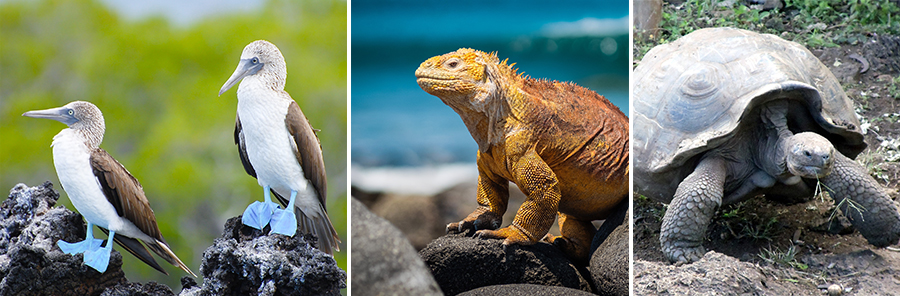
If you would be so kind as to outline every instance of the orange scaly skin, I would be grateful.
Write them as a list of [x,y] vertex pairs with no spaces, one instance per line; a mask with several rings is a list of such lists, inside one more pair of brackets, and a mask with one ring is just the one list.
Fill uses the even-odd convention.
[[[562,237],[548,236],[548,240],[578,262],[587,262],[592,237],[596,231],[590,221],[605,219],[620,202],[624,202],[628,192],[628,119],[620,110],[603,97],[592,91],[572,83],[533,79],[517,73],[506,61],[500,62],[496,55],[465,48],[426,60],[416,71],[417,82],[423,90],[438,97],[460,115],[479,147],[477,161],[479,176],[477,194],[478,208],[462,221],[448,225],[447,232],[461,232],[468,228],[477,230],[476,236],[504,239],[504,244],[533,244],[546,235],[558,211]],[[518,211],[511,225],[499,230],[508,200],[508,184],[511,180],[528,196]]]

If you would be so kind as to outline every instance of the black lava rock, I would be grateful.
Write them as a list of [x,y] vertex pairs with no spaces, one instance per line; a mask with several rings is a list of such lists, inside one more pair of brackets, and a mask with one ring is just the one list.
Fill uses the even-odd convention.
[[199,287],[189,281],[182,281],[185,288],[180,295],[340,295],[340,289],[346,288],[346,273],[338,267],[333,257],[315,248],[316,238],[312,235],[298,233],[292,237],[276,234],[268,234],[268,227],[262,231],[244,226],[239,216],[229,219],[226,223],[222,238],[217,238],[212,246],[205,250],[200,271],[205,280]]
[[[52,189],[52,183],[46,182],[40,186],[30,187],[23,184],[16,185],[10,192],[9,196],[0,207],[0,278],[0,295],[99,295],[109,288],[114,288],[120,285],[129,285],[121,269],[123,256],[117,251],[112,251],[107,272],[101,273],[83,264],[83,254],[71,255],[65,254],[57,247],[56,242],[61,239],[69,242],[77,242],[85,239],[86,227],[81,215],[61,207],[54,207],[60,195]],[[152,283],[155,287],[141,295],[173,295],[174,293],[167,287]],[[123,295],[114,291],[107,295]]]
[[102,296],[139,296],[162,295],[176,296],[168,286],[154,282],[150,282],[146,284],[129,282],[108,288],[100,295]]
[[570,288],[555,286],[545,286],[530,284],[510,284],[508,285],[499,285],[483,287],[475,289],[459,294],[461,296],[510,296],[529,295],[552,296],[583,296],[594,295],[594,294],[580,290]]
[[357,198],[351,198],[352,230],[352,264],[354,289],[353,295],[441,295],[440,289],[426,266],[404,234],[390,223],[372,213]]
[[529,246],[516,245],[502,246],[502,240],[492,239],[480,239],[468,237],[463,234],[445,235],[435,240],[419,253],[431,270],[434,277],[445,294],[454,295],[480,287],[508,284],[532,284],[548,286],[562,286],[591,292],[590,285],[574,266],[557,247],[541,242]]
[[624,223],[614,229],[610,235],[606,237],[592,255],[589,268],[596,292],[601,295],[628,295],[629,293],[629,223]]

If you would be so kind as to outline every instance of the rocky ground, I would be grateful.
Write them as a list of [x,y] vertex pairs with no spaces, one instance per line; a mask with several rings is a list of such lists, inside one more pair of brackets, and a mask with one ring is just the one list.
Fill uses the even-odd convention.
[[[434,195],[405,195],[365,192],[354,187],[352,195],[361,202],[353,201],[353,258],[378,258],[378,252],[392,252],[394,257],[406,263],[399,267],[397,262],[381,262],[375,259],[353,260],[354,287],[364,280],[367,287],[380,287],[367,295],[376,295],[378,291],[406,291],[412,289],[433,293],[426,286],[409,287],[408,283],[421,282],[399,279],[424,277],[437,284],[444,295],[520,295],[524,293],[546,295],[577,295],[589,292],[604,295],[627,295],[628,275],[628,224],[606,231],[608,238],[599,245],[587,266],[571,263],[557,247],[544,242],[528,246],[513,245],[503,246],[501,240],[471,238],[471,233],[445,235],[445,224],[458,221],[475,209],[475,184],[464,183]],[[525,197],[515,186],[511,186],[509,204],[503,226],[509,224]],[[416,267],[419,263],[428,268],[424,273]],[[376,239],[365,239],[375,234],[383,237]],[[558,234],[558,225],[550,232]],[[409,252],[414,247],[419,254]],[[360,256],[366,251],[371,256]],[[395,230],[385,232],[385,227]]]
[[[39,186],[31,187],[21,184],[13,188],[0,210],[0,295],[176,295],[169,287],[154,282],[146,283],[129,283],[122,270],[122,255],[114,247],[107,272],[100,273],[83,264],[83,254],[69,255],[62,253],[56,245],[58,239],[72,242],[84,240],[86,227],[81,215],[62,207],[55,206],[59,196],[49,181]],[[253,295],[340,295],[340,290],[346,287],[346,273],[337,266],[333,258],[315,249],[315,237],[299,235],[292,237],[272,235],[242,225],[238,216],[227,221],[223,236],[204,252],[203,265],[200,270],[204,280],[202,286],[189,276],[183,277],[181,295],[230,295],[234,294]]]
[[[816,199],[805,203],[786,205],[773,202],[761,197],[720,209],[711,223],[704,246],[710,251],[700,262],[676,266],[665,261],[659,248],[659,228],[666,206],[635,195],[634,223],[635,291],[638,295],[676,295],[687,294],[732,295],[823,295],[830,286],[844,295],[900,295],[900,245],[887,248],[874,248],[839,214],[834,216],[835,208],[831,201]],[[833,47],[814,47],[810,49],[835,75],[856,105],[869,148],[856,159],[869,168],[871,174],[885,186],[896,202],[900,197],[900,81],[900,36],[891,34],[859,33],[848,37],[849,41],[836,42]],[[792,34],[801,33],[809,28],[799,28],[787,10],[772,11],[764,27],[774,26]],[[663,10],[673,14],[685,7],[664,3]],[[836,31],[840,24],[821,24]]]

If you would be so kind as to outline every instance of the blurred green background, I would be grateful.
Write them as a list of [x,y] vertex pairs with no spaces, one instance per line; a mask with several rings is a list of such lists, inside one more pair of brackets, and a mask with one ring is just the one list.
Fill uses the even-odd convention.
[[[162,15],[128,20],[97,1],[0,1],[0,185],[6,191],[21,182],[33,187],[49,179],[61,193],[61,204],[72,210],[71,202],[58,184],[50,146],[53,136],[66,126],[58,122],[21,117],[24,111],[57,107],[75,100],[91,101],[101,109],[106,121],[106,134],[101,146],[122,163],[141,182],[155,212],[160,229],[176,254],[198,274],[203,251],[221,234],[225,220],[240,214],[249,203],[263,198],[262,188],[243,170],[232,138],[236,107],[236,87],[217,98],[218,91],[237,66],[242,48],[253,40],[266,39],[279,46],[289,67],[285,90],[296,100],[318,133],[323,148],[328,176],[328,212],[343,242],[335,258],[342,269],[347,269],[347,107],[346,90],[347,72],[346,1],[268,1],[256,9],[215,14],[188,24],[174,24]],[[161,261],[170,276],[159,273],[125,252],[124,269],[129,281],[159,281],[179,292],[182,271]],[[105,238],[97,229],[95,235]]]

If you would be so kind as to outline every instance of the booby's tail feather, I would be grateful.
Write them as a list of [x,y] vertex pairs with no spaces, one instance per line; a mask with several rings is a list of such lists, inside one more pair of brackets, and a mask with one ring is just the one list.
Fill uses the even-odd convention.
[[173,253],[169,247],[164,241],[159,240],[155,240],[152,242],[145,242],[150,250],[157,254],[171,264],[178,267],[191,275],[196,278],[197,276]]
[[323,207],[321,207],[317,217],[305,214],[300,208],[295,208],[295,212],[299,224],[298,228],[301,232],[314,234],[319,239],[318,248],[326,253],[331,254],[335,251],[340,251],[339,245],[340,241],[339,237]]
[[[312,233],[319,239],[318,248],[328,254],[333,254],[334,251],[340,251],[339,244],[341,241],[323,205],[320,204],[318,211],[312,215],[307,215],[299,207],[295,207],[294,211],[297,218],[299,231],[305,233]],[[276,199],[284,206],[289,205],[289,200],[272,188],[270,193],[273,193]]]
[[[151,267],[167,275],[168,274],[155,260],[146,248],[136,239],[119,234],[119,235],[114,236],[114,241],[117,243],[127,251],[146,264]],[[108,235],[109,231],[101,227],[99,227],[104,233]]]

